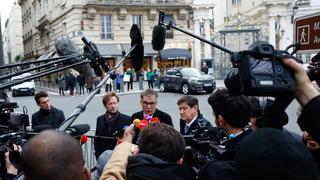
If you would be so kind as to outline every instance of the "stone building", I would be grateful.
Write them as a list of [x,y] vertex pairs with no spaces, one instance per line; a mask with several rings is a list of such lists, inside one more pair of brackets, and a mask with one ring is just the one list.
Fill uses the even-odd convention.
[[[165,11],[172,20],[180,27],[190,31],[193,29],[192,12],[191,4],[193,0],[57,0],[53,1],[49,0],[19,0],[22,10],[24,53],[27,60],[35,60],[39,58],[46,58],[54,55],[54,40],[61,35],[66,35],[70,37],[81,50],[83,46],[82,36],[87,36],[90,40],[96,44],[102,56],[106,59],[106,63],[112,66],[118,63],[122,56],[122,49],[129,51],[131,40],[129,36],[129,32],[132,24],[137,24],[140,28],[143,38],[144,46],[144,61],[143,70],[154,69],[161,65],[162,61],[159,60],[158,53],[152,49],[151,43],[153,26],[158,23],[159,10]],[[168,30],[167,35],[166,44],[165,48],[176,48],[188,50],[191,55],[194,50],[193,46],[194,38],[174,30]],[[131,67],[129,59],[124,61],[123,66],[120,70],[121,71]]]

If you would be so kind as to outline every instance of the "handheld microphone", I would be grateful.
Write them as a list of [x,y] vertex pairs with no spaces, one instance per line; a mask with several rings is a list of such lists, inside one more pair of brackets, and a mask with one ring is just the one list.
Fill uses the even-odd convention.
[[[78,55],[78,57],[75,57],[69,60],[70,61],[66,61],[63,63],[66,67],[66,65],[70,65],[81,61],[82,59],[80,56],[79,50],[78,49],[70,38],[66,36],[59,36],[55,41],[55,45],[56,51],[59,56],[74,55]],[[89,65],[88,64],[84,64],[79,66],[74,67],[75,70],[87,77],[93,75],[93,73]]]
[[81,135],[80,138],[80,143],[81,145],[86,143],[88,138],[86,135]]
[[143,63],[144,55],[144,49],[142,37],[138,25],[134,24],[133,24],[130,30],[131,46],[131,47],[135,46],[135,48],[131,51],[130,56],[131,54],[131,63],[135,71],[140,71],[142,67]]
[[[90,52],[90,50],[88,46],[84,46],[84,53],[87,58],[91,60],[89,64],[90,66],[94,71],[95,75],[100,77],[102,76],[102,72],[101,68],[98,63],[99,62],[95,61],[95,59]],[[97,45],[93,44],[91,45],[95,46]]]
[[[84,42],[85,45],[84,50],[86,51],[85,54],[91,61],[90,64],[95,68],[97,68],[99,64],[100,65],[102,69],[106,72],[108,72],[110,70],[108,66],[106,65],[104,60],[102,56],[101,56],[95,43],[92,42],[84,36],[80,39]],[[97,70],[99,69],[95,69],[95,71]],[[99,72],[98,74],[100,74]],[[102,76],[102,73],[101,74]]]
[[78,136],[82,135],[86,133],[90,130],[90,128],[89,124],[80,124],[72,126],[65,131],[68,134],[72,136]]
[[165,45],[166,32],[167,28],[161,25],[157,25],[155,26],[154,26],[152,34],[152,42],[151,40],[153,50],[158,51],[162,50],[163,49]]

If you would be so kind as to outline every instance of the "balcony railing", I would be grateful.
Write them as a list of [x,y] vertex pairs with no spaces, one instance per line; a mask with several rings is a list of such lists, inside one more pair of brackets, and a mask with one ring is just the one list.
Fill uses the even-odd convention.
[[[190,5],[192,2],[192,0],[96,0],[96,2],[106,4],[114,5],[118,5],[141,4],[160,5],[158,4],[171,5]],[[88,0],[91,2],[92,2],[92,0]]]

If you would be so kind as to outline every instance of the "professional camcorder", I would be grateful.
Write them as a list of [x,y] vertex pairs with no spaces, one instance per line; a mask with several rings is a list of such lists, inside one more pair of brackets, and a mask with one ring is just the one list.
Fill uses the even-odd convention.
[[311,59],[311,63],[310,61],[307,71],[308,76],[311,82],[312,81],[316,81],[317,84],[320,88],[320,52],[319,52]]
[[207,129],[203,122],[204,121],[199,120],[199,128],[193,131],[191,135],[183,135],[186,143],[186,147],[184,157],[184,164],[191,169],[190,170],[191,176],[197,177],[199,171],[201,167],[209,162],[218,160],[221,155],[226,151],[224,147],[229,138],[229,136],[225,129],[216,127],[215,128]]
[[14,113],[14,109],[18,108],[18,106],[16,102],[10,102],[6,101],[8,102],[1,102],[0,105],[0,135],[4,134],[8,132],[13,131],[25,130],[29,125],[29,118],[27,114],[27,111],[25,107],[23,107],[23,113],[15,112]]

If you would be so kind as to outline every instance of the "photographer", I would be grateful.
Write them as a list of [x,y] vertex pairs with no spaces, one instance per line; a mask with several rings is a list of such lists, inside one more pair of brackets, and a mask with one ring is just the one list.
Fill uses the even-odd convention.
[[144,180],[142,179],[162,180],[169,177],[176,180],[185,180],[189,179],[187,170],[181,165],[185,146],[185,143],[183,138],[179,132],[169,125],[163,123],[157,124],[151,123],[141,131],[141,139],[138,146],[132,144],[132,140],[135,135],[133,125],[132,125],[126,129],[123,139],[123,143],[116,146],[110,159],[105,166],[102,174],[99,180],[109,179],[122,180],[126,179],[130,180],[135,179]]
[[215,117],[215,122],[217,126],[225,129],[229,135],[229,139],[226,145],[226,152],[221,156],[222,160],[234,160],[234,152],[236,147],[241,141],[245,137],[253,131],[250,129],[245,129],[246,125],[249,123],[251,115],[252,110],[251,103],[248,97],[241,95],[233,95],[226,89],[218,89],[208,98],[208,102],[211,106]]
[[199,107],[198,100],[196,97],[187,95],[182,97],[177,101],[177,105],[179,106],[180,118],[180,133],[183,135],[189,135],[194,133],[203,125],[202,129],[203,128],[208,129],[213,127],[209,121],[203,117],[203,116],[200,112]]
[[320,144],[320,123],[319,119],[320,115],[319,111],[320,107],[320,94],[317,90],[311,83],[307,75],[302,66],[292,59],[286,57],[283,61],[285,65],[286,65],[293,71],[297,86],[297,90],[296,91],[295,96],[302,108],[301,114],[298,118],[298,123],[302,131],[307,131],[312,138]]

